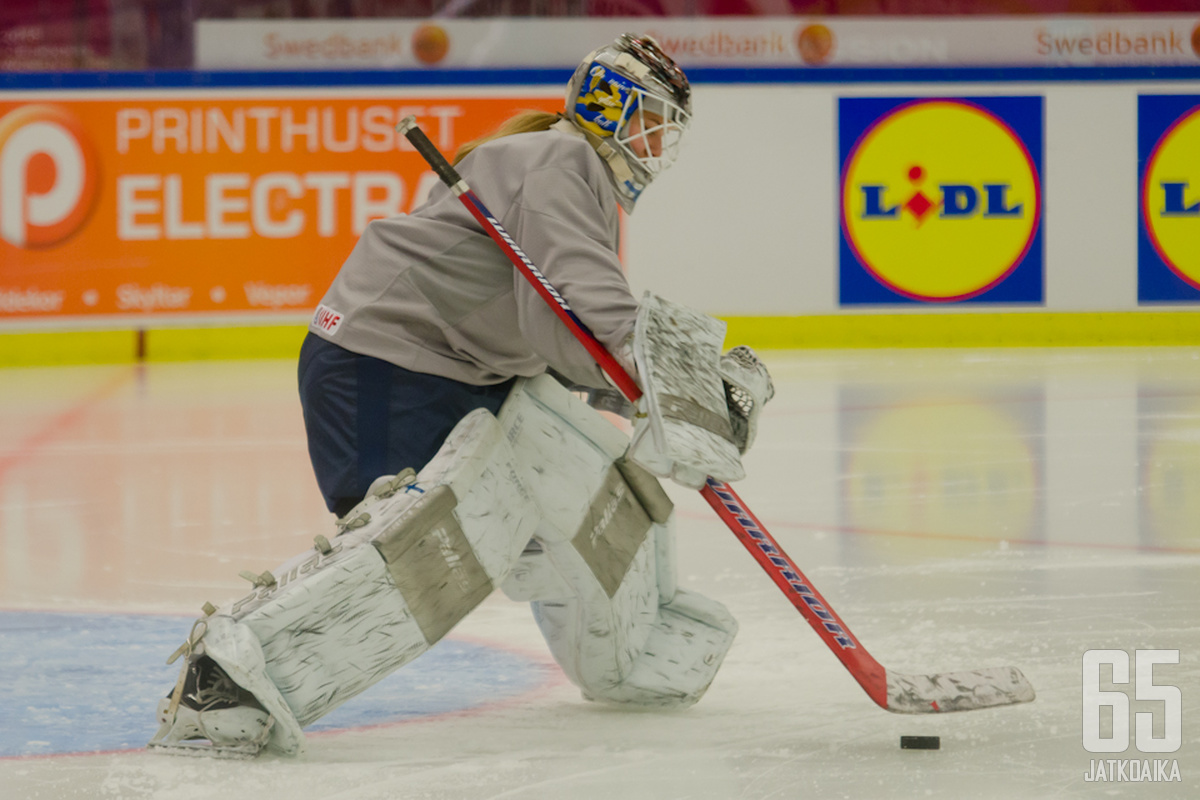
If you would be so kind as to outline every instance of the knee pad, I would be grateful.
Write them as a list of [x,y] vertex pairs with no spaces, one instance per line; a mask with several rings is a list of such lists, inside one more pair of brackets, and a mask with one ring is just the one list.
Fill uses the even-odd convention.
[[339,521],[340,534],[331,543],[319,536],[315,549],[293,558],[274,571],[255,577],[256,590],[197,623],[198,631],[184,647],[190,658],[209,656],[237,683],[252,694],[273,717],[269,746],[284,753],[297,753],[302,743],[301,729],[427,650],[501,583],[536,529],[540,515],[501,428],[490,413],[481,409],[465,417],[452,432],[435,458],[418,475],[408,474],[377,480],[367,498]]
[[676,588],[672,504],[654,476],[623,458],[628,438],[551,379],[537,378],[517,385],[498,415],[518,460],[527,465],[527,483],[544,515],[531,544],[522,554],[502,588],[511,599],[532,601],[534,616],[556,660],[587,699],[644,706],[687,706],[699,700],[716,674],[737,631],[736,622],[720,603]]

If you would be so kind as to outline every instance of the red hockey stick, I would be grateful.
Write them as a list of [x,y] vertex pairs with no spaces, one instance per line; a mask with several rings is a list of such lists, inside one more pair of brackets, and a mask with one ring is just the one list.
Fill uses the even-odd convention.
[[[901,713],[932,713],[970,710],[1033,701],[1034,689],[1016,667],[924,675],[906,675],[888,671],[873,658],[728,484],[709,478],[701,494],[873,700],[885,710]],[[404,135],[569,329],[632,403],[643,395],[638,385],[575,314],[566,301],[522,250],[410,116],[397,125],[397,131]]]

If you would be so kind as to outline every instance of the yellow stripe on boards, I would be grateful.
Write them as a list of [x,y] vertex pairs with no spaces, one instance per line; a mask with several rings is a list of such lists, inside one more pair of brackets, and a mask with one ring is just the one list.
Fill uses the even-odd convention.
[[163,329],[146,332],[146,361],[168,361],[297,358],[307,329],[304,325],[273,326],[233,328],[214,328],[198,330],[178,329]]
[[44,366],[53,365],[129,363],[137,361],[137,332],[129,330],[95,331],[0,333],[0,367]]
[[898,314],[852,314],[775,317],[723,317],[728,326],[726,346],[744,344],[764,349],[930,347],[1177,346],[1200,345],[1200,313],[1191,311],[1153,312],[1069,313],[1061,312]]
[[[801,316],[722,316],[728,327],[726,346],[745,344],[761,349],[819,349],[913,347],[1200,346],[1200,308],[1196,311],[951,313],[849,314]],[[150,329],[146,330],[61,331],[0,333],[0,367],[204,360],[296,358],[307,328],[302,325]]]
[[0,333],[0,367],[39,366],[80,364],[131,363],[143,360],[158,362],[202,360],[218,360],[296,358],[307,329],[304,325],[279,325],[218,328],[83,331]]

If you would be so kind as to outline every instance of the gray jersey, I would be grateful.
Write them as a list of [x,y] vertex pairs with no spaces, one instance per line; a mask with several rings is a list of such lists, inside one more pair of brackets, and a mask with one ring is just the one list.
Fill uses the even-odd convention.
[[[378,358],[417,372],[439,375],[475,385],[495,384],[514,376],[534,376],[549,366],[583,385],[608,386],[595,362],[453,194],[439,182],[426,203],[409,215],[371,221],[324,297],[309,330],[352,351]],[[616,350],[633,329],[637,308],[618,259],[618,205],[607,166],[585,139],[554,129],[503,137],[478,147],[458,167],[462,177],[608,350]]]

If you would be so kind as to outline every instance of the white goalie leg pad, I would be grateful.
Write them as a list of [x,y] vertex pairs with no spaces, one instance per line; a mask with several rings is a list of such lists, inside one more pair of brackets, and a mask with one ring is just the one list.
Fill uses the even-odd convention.
[[[621,582],[612,593],[582,559],[564,543],[546,545],[547,563],[573,591],[569,597],[533,601],[534,616],[561,668],[589,700],[646,707],[687,707],[697,702],[711,685],[737,632],[737,623],[721,603],[679,588],[668,603],[661,600],[655,578],[662,566],[653,555],[655,540],[661,538],[667,527],[655,525],[654,535],[644,539]],[[619,542],[623,537],[618,530],[608,535]]]
[[480,409],[463,418],[435,457],[418,475],[405,474],[376,481],[369,496],[339,522],[340,534],[331,543],[318,536],[316,548],[257,578],[258,587],[246,597],[210,615],[195,652],[207,654],[274,716],[269,746],[289,755],[300,750],[301,729],[427,650],[502,582],[539,524],[540,514],[499,424],[489,412]]
[[720,603],[675,588],[672,503],[652,475],[621,458],[626,438],[601,416],[550,379],[537,378],[515,388],[499,415],[519,460],[542,467],[531,471],[527,481],[544,516],[532,545],[526,549],[503,588],[510,598],[531,601],[536,619],[557,662],[588,699],[645,706],[687,706],[697,701],[710,685],[736,633],[737,624]]
[[643,395],[639,402],[629,457],[657,476],[669,478],[691,488],[702,488],[708,475],[725,483],[739,480],[745,476],[729,415],[725,387],[719,367],[726,325],[714,318],[646,292],[640,303],[632,350],[637,365]]

